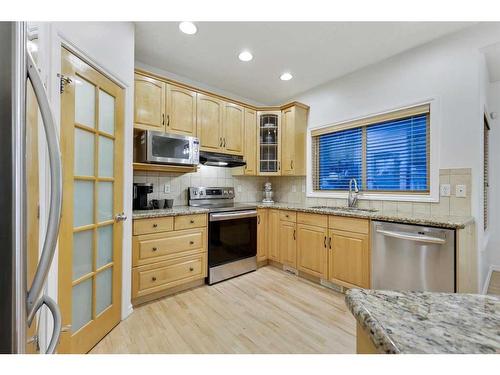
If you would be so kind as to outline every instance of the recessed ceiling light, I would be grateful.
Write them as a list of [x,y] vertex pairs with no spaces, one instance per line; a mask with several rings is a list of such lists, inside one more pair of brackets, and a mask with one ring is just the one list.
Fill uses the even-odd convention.
[[196,33],[197,32],[197,28],[195,24],[191,22],[184,21],[179,24],[179,28],[183,33],[191,35]]
[[251,61],[253,59],[253,55],[248,51],[242,51],[238,56],[239,60],[244,61],[244,62]]
[[281,80],[286,81],[291,80],[293,77],[291,73],[286,72],[284,73],[280,76],[280,78]]

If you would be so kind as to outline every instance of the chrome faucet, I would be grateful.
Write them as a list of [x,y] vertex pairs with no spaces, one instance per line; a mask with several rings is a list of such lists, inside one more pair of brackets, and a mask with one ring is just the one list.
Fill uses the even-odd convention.
[[[358,188],[357,181],[356,179],[352,178],[349,182],[348,204],[348,207],[355,207],[355,206],[357,202],[359,190]],[[352,184],[354,181],[354,193],[353,195]]]

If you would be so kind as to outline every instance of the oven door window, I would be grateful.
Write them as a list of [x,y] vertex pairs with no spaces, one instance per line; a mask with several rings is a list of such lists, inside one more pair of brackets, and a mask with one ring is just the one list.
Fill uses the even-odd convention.
[[210,222],[208,261],[210,267],[218,266],[227,263],[246,258],[256,256],[257,221],[255,216],[250,218],[242,218],[222,221]]
[[158,158],[181,159],[189,160],[190,156],[190,144],[188,140],[179,139],[166,137],[162,136],[152,136],[152,156]]

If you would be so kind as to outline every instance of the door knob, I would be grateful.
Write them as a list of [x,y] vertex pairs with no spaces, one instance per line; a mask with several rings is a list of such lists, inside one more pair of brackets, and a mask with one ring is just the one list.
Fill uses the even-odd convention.
[[115,222],[119,222],[124,221],[128,218],[127,217],[124,213],[124,212],[120,213],[115,216]]

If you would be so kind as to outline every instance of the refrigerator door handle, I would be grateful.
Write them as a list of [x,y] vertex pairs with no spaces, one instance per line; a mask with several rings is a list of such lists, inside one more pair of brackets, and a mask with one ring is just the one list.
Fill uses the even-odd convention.
[[[31,54],[27,51],[27,69],[28,77],[31,81],[36,96],[43,122],[48,151],[50,170],[50,183],[51,189],[47,228],[41,256],[39,262],[31,287],[29,289],[27,299],[27,313],[28,321],[32,320],[35,314],[47,277],[54,256],[59,230],[61,214],[62,198],[62,175],[61,158],[58,134],[57,134],[55,121],[43,83]],[[52,302],[46,303],[48,297],[45,296],[40,299],[49,307]]]
[[51,338],[45,354],[54,354],[59,341],[61,331],[62,327],[62,320],[60,311],[58,306],[54,300],[46,295],[43,295],[38,301],[34,307],[34,312],[32,316],[32,319],[28,320],[28,326],[31,326],[32,321],[37,311],[45,304],[52,314],[53,320],[53,330]]

